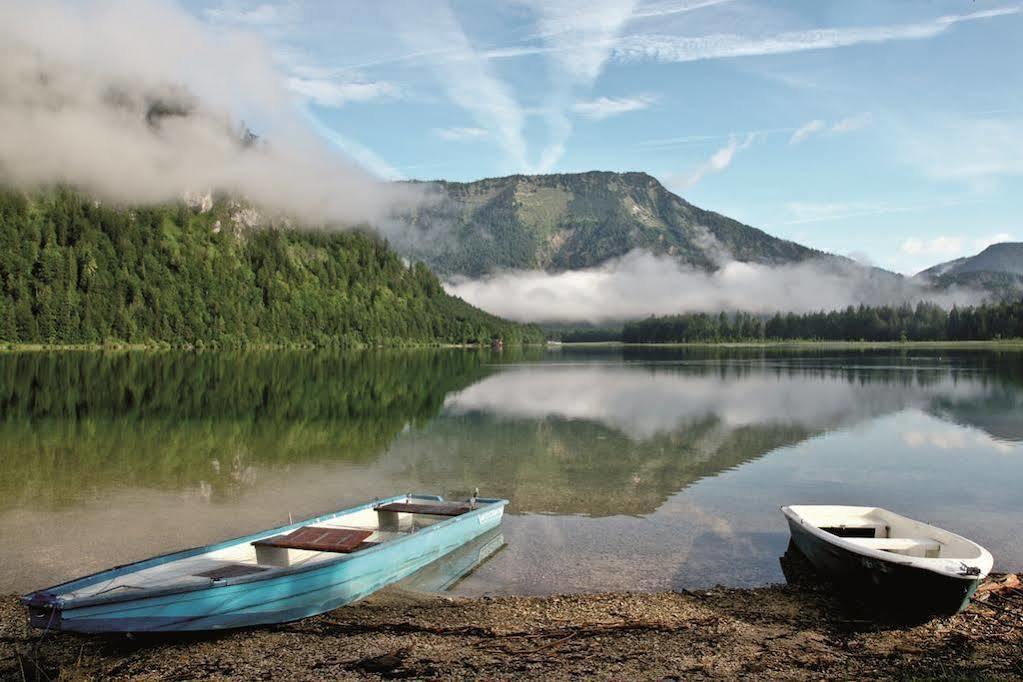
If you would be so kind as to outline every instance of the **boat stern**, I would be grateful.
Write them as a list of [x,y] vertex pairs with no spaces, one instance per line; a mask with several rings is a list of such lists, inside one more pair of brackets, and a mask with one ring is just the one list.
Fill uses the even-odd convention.
[[22,596],[21,601],[29,610],[29,626],[42,629],[60,630],[62,622],[62,607],[59,597],[51,592],[41,591]]

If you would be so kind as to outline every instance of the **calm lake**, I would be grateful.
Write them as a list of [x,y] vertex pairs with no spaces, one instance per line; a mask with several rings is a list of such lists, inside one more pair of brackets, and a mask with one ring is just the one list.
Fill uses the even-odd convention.
[[746,586],[783,581],[779,560],[789,536],[778,506],[793,503],[877,504],[966,535],[993,551],[996,571],[1023,571],[1023,351],[893,350],[884,351],[566,348],[498,353],[454,350],[337,354],[306,352],[193,353],[159,352],[0,354],[0,592],[27,591],[120,563],[246,533],[372,499],[411,490],[465,497],[472,489],[511,500],[503,531],[507,546],[454,588],[462,594],[699,588],[718,583]]

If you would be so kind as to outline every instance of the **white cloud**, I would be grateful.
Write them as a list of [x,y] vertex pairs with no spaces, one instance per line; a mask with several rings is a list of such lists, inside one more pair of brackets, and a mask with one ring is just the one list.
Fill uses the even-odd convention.
[[689,172],[669,178],[669,184],[690,187],[694,185],[707,175],[720,172],[729,166],[737,153],[750,147],[757,137],[756,133],[749,133],[743,138],[733,134],[726,145],[719,149],[704,162]]
[[[546,142],[536,167],[539,172],[548,172],[563,155],[566,143],[572,132],[572,122],[567,113],[575,106],[576,93],[590,90],[604,68],[613,45],[637,5],[637,0],[532,0],[528,2],[536,13],[538,33],[533,39],[540,39],[546,52],[549,78],[544,105],[547,128]],[[598,109],[590,108],[591,113],[599,113]]]
[[935,294],[916,281],[873,276],[870,271],[852,263],[813,261],[775,267],[722,259],[717,270],[710,272],[680,264],[677,260],[638,250],[594,268],[553,273],[538,271],[508,271],[478,280],[460,278],[447,282],[444,287],[451,293],[491,313],[522,321],[577,321],[602,322],[692,311],[746,310],[752,312],[770,313],[778,310],[799,312],[840,309],[850,305],[914,302],[927,297],[945,305],[976,302],[976,292],[961,290]]
[[632,13],[630,20],[637,20],[651,18],[659,18],[676,14],[680,14],[718,5],[734,2],[736,0],[686,0],[682,1],[670,0],[666,2],[658,2],[646,4]]
[[692,135],[645,140],[638,142],[636,146],[655,148],[667,148],[681,146],[698,145],[720,140],[729,140],[736,136],[744,137],[750,135],[760,138],[778,134],[791,134],[798,129],[793,127],[784,128],[760,129],[748,131],[735,131],[726,134]]
[[871,112],[865,112],[857,115],[841,119],[830,126],[823,120],[818,119],[812,120],[795,130],[789,140],[789,144],[797,144],[812,136],[827,130],[835,134],[842,134],[857,131],[869,125],[873,119]]
[[385,2],[381,8],[391,20],[394,38],[418,54],[417,61],[430,69],[450,100],[469,114],[479,127],[488,130],[507,155],[513,166],[520,169],[529,169],[528,151],[524,131],[524,114],[517,101],[484,56],[474,48],[448,4],[428,5],[418,2]]
[[642,61],[683,62],[713,59],[780,54],[802,51],[828,49],[857,45],[903,40],[929,39],[945,33],[957,24],[1015,14],[1023,12],[1022,6],[1010,6],[965,14],[941,16],[924,22],[894,25],[791,31],[763,37],[750,37],[731,34],[718,34],[702,36],[686,36],[651,34],[627,35],[614,46],[612,58],[625,62]]
[[631,17],[637,5],[637,0],[536,0],[530,3],[538,15],[538,34],[547,48],[555,69],[567,78],[569,84],[590,85],[599,75],[621,30]]
[[384,98],[393,98],[399,95],[399,89],[391,83],[379,81],[375,82],[341,82],[325,79],[290,77],[288,81],[288,87],[293,91],[314,102],[319,106],[337,108],[351,102],[364,102]]
[[865,112],[860,114],[842,119],[837,122],[831,127],[831,131],[837,133],[844,133],[856,131],[866,127],[872,123],[873,117],[870,112]]
[[267,3],[260,4],[251,8],[247,8],[238,2],[223,2],[218,8],[207,8],[203,10],[203,14],[210,22],[229,24],[255,26],[268,26],[280,22],[283,18],[283,13],[277,6]]
[[947,259],[973,255],[994,244],[1013,240],[1013,234],[1002,232],[986,236],[972,238],[962,235],[942,235],[930,238],[920,238],[912,237],[905,240],[899,248],[904,254],[915,255],[923,255],[948,258]]
[[487,137],[489,134],[487,130],[477,127],[449,127],[449,128],[434,129],[434,134],[443,139],[449,141],[463,141],[479,139]]
[[405,179],[405,175],[400,171],[392,166],[372,150],[364,145],[340,133],[324,123],[306,108],[299,109],[305,118],[317,133],[321,137],[355,161],[355,163],[381,178],[393,181]]
[[898,213],[933,211],[938,209],[981,202],[981,199],[949,199],[912,204],[896,205],[884,202],[789,202],[785,204],[785,210],[792,218],[776,223],[782,225],[788,225],[832,221],[860,217]]
[[600,97],[593,100],[576,102],[573,106],[573,110],[581,116],[595,120],[601,120],[621,114],[648,108],[656,101],[657,97],[647,94],[641,94],[632,97],[614,98]]
[[861,215],[865,212],[871,212],[879,208],[880,205],[857,202],[815,202],[796,201],[785,203],[785,212],[792,216],[791,220],[784,221],[780,224],[797,224],[801,223],[826,221]]
[[[171,3],[160,0],[110,0],[94,3],[65,3],[48,0],[9,0],[0,4],[0,130],[18,132],[0,136],[0,181],[29,186],[62,182],[113,200],[143,203],[176,199],[189,192],[215,189],[239,195],[270,211],[280,211],[306,221],[348,224],[383,221],[394,207],[414,193],[408,188],[381,183],[343,156],[326,149],[307,121],[295,113],[296,100],[265,41],[258,34],[222,27],[214,30]],[[257,131],[271,144],[241,145],[237,120],[257,121]]]
[[823,120],[816,119],[810,121],[799,128],[791,135],[789,142],[791,144],[796,144],[804,140],[808,137],[824,129],[826,124]]
[[902,436],[903,442],[910,447],[915,448],[929,447],[944,450],[957,450],[969,448],[976,446],[987,448],[1000,453],[1008,453],[1014,451],[1015,447],[1012,443],[999,440],[986,433],[980,432],[971,433],[962,429],[945,429],[941,430],[921,431],[916,430],[904,432]]
[[903,253],[914,255],[930,255],[946,257],[958,256],[963,253],[964,238],[960,236],[950,236],[942,235],[927,239],[909,238],[904,241],[900,248]]

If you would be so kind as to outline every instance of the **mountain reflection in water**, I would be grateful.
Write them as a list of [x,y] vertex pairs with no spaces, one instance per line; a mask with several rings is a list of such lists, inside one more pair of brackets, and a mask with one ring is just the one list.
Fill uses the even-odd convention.
[[1023,353],[1007,351],[790,351],[696,348],[660,350],[615,349],[329,353],[37,353],[0,355],[0,532],[8,546],[0,564],[4,591],[22,590],[110,565],[279,524],[291,514],[297,518],[410,489],[460,496],[479,486],[483,494],[511,498],[505,533],[511,546],[458,586],[463,592],[593,589],[653,589],[725,582],[748,584],[780,579],[776,559],[787,539],[777,505],[797,501],[882,503],[988,541],[1003,570],[1023,567],[1023,553],[1005,534],[1023,507],[1012,489],[1023,471]]

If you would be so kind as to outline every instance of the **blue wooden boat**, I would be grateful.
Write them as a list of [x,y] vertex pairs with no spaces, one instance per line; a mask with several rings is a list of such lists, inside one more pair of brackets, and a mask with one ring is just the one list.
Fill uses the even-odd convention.
[[431,495],[401,495],[212,545],[185,550],[110,569],[23,596],[33,627],[80,632],[159,632],[215,630],[285,622],[319,614],[368,596],[386,585],[410,575],[500,524],[507,500],[478,498],[456,503]]
[[902,619],[954,614],[966,607],[976,588],[992,568],[993,558],[987,550],[972,541],[943,529],[904,517],[882,508],[826,505],[796,505],[781,507],[790,528],[792,541],[818,572],[828,577],[843,594],[879,613]]

